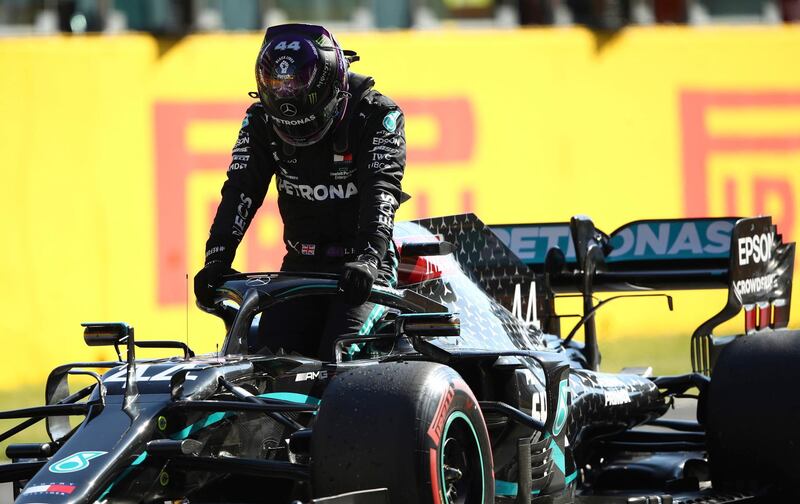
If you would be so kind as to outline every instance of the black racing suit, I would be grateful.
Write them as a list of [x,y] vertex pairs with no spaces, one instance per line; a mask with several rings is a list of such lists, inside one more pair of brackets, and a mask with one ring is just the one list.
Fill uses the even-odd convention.
[[[405,163],[404,119],[402,113],[393,101],[372,89],[372,78],[350,73],[349,80],[351,96],[344,117],[334,131],[313,145],[298,148],[285,143],[274,133],[261,103],[251,105],[242,124],[222,191],[222,197],[206,246],[206,265],[215,260],[231,265],[237,247],[265,196],[274,174],[278,193],[278,204],[284,227],[284,240],[287,252],[281,265],[284,271],[340,273],[343,264],[367,253],[378,259],[380,273],[376,283],[392,286],[396,281],[397,256],[391,238],[395,212],[402,197],[401,184]],[[251,344],[251,349],[259,349],[264,346],[331,358],[332,341],[343,334],[367,331],[381,310],[370,303],[357,307],[348,307],[335,295],[331,298],[282,303],[284,308],[262,316],[262,340]],[[319,341],[312,334],[321,334]]]

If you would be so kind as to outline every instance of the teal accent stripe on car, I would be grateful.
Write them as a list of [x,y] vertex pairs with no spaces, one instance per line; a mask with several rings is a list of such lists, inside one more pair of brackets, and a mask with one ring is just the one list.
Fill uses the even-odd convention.
[[514,482],[505,481],[495,479],[495,495],[500,496],[516,496],[518,493],[518,483]]
[[[199,421],[192,424],[177,432],[170,435],[170,439],[179,440],[186,439],[192,434],[219,422],[228,417],[235,415],[235,412],[215,412]],[[286,392],[262,394],[257,397],[276,399],[294,403],[318,405],[320,403],[320,399],[302,394]],[[103,500],[116,484],[128,475],[133,469],[144,461],[147,457],[146,451],[140,455],[111,483],[98,500]]]
[[[508,496],[513,497],[518,494],[518,483],[495,479],[495,496]],[[532,490],[530,495],[536,495],[540,494],[540,490]]]
[[302,394],[290,392],[274,392],[260,395],[257,397],[272,399],[301,404],[319,405],[321,401],[320,399],[310,396]]
[[101,495],[98,499],[98,501],[102,501],[106,496],[113,488],[117,484],[127,476],[134,468],[142,463],[147,457],[147,452],[145,451],[141,454],[111,483]]
[[352,361],[356,354],[360,352],[365,345],[364,343],[352,343],[349,347],[347,351],[348,358]]
[[200,430],[208,427],[230,416],[232,416],[236,413],[230,412],[215,412],[199,421],[186,427],[179,431],[170,435],[170,439],[179,440],[185,439],[192,434]]
[[[179,440],[185,439],[196,432],[210,426],[236,414],[236,412],[215,412],[195,423],[190,425],[179,431],[170,435],[170,439]],[[301,394],[284,392],[278,393],[271,393],[260,395],[258,397],[275,399],[295,403],[317,405],[320,403],[320,399]]]
[[554,439],[551,439],[551,442],[549,446],[551,449],[551,454],[554,462],[558,469],[563,473],[565,473],[565,458],[564,454],[560,448],[557,444]]
[[565,480],[565,484],[568,485],[574,480],[576,479],[577,475],[577,471],[574,471],[574,472],[567,476],[566,476]]
[[386,310],[385,306],[379,305],[375,305],[367,317],[364,323],[358,333],[361,337],[370,333],[376,321],[383,315]]

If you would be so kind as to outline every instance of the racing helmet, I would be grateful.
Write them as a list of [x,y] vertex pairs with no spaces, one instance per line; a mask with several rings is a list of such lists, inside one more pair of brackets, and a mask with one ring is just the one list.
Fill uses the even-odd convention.
[[306,146],[319,141],[343,115],[349,97],[347,71],[349,61],[331,33],[322,26],[306,24],[284,24],[268,28],[258,56],[255,68],[258,96],[266,111],[275,132],[284,141],[295,146]]

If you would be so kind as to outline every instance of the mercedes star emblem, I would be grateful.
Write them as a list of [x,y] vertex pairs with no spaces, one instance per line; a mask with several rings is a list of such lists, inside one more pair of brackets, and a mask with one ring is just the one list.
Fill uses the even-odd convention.
[[280,110],[282,114],[288,117],[292,117],[296,115],[297,111],[296,107],[293,104],[289,103],[285,103],[280,106]]

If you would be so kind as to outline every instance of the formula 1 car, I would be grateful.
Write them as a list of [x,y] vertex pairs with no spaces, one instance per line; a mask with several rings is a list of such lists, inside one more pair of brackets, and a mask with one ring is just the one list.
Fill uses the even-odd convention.
[[[723,503],[797,495],[793,479],[800,466],[800,395],[793,389],[800,372],[800,332],[788,330],[794,244],[784,244],[769,218],[637,221],[606,236],[583,216],[566,223],[487,227],[472,214],[399,223],[394,236],[401,254],[397,288],[375,286],[369,299],[379,307],[364,334],[346,334],[335,342],[334,362],[251,347],[258,339],[260,315],[294,298],[337,296],[337,277],[283,272],[232,275],[218,290],[218,301],[205,309],[223,319],[227,332],[220,352],[198,357],[182,342],[136,340],[132,326],[122,323],[84,323],[86,344],[116,346],[120,361],[66,364],[53,370],[46,383],[47,405],[2,413],[0,419],[28,418],[0,436],[1,441],[44,418],[51,441],[8,446],[9,464],[0,466],[0,480],[14,483],[14,496],[20,503],[109,502],[429,503]],[[661,295],[649,291],[681,288],[729,288],[728,304],[701,326],[691,336],[692,374],[653,377],[644,369],[602,373],[594,319],[600,307],[620,297]],[[560,295],[581,297],[585,312],[564,336],[554,302]],[[697,399],[697,421],[662,419],[675,398]],[[712,336],[713,328],[744,309],[745,334],[726,338]],[[170,359],[136,360],[135,349],[142,347],[176,348],[183,354]],[[76,391],[69,390],[69,376],[88,375],[96,383]],[[626,291],[598,301],[598,291]],[[74,428],[68,416],[84,416]]]

